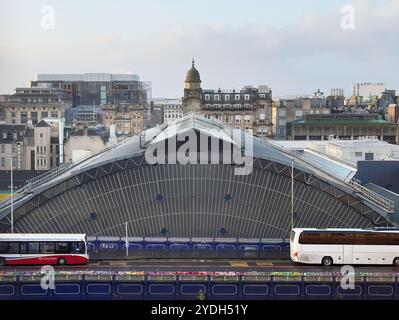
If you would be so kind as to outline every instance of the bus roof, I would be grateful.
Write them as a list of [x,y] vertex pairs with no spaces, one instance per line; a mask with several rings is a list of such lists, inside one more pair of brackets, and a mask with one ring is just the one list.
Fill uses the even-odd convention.
[[81,241],[85,240],[86,235],[84,234],[23,234],[15,233],[13,234],[9,233],[7,234],[0,234],[0,241],[73,241]]

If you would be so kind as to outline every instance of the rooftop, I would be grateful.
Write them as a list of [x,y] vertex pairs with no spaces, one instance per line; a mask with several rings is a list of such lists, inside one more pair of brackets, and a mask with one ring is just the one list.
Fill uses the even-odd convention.
[[139,75],[133,74],[122,74],[100,73],[86,73],[82,74],[36,74],[36,81],[54,81],[77,82],[101,82],[122,81],[140,81]]

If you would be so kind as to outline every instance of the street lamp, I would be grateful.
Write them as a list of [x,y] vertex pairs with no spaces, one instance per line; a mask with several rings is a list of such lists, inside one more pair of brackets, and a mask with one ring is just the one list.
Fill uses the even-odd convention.
[[295,211],[294,204],[294,159],[292,159],[291,176],[291,229],[295,228],[294,227],[294,215]]
[[11,182],[10,190],[11,202],[11,233],[14,233],[14,212],[13,203],[14,205],[13,192],[14,187],[13,184],[13,167],[14,151],[15,141],[14,137],[16,133],[17,132],[12,132],[11,141],[11,151],[10,155],[11,161],[10,165],[11,169]]

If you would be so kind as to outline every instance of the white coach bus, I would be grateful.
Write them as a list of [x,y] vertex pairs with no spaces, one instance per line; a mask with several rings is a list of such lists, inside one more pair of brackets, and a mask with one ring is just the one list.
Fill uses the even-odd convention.
[[364,265],[392,265],[399,267],[399,229],[371,229],[367,230],[347,229],[292,229],[290,237],[290,255],[292,261],[307,264],[321,264],[325,266],[330,266],[334,264],[341,265],[348,264],[353,265],[357,264]]

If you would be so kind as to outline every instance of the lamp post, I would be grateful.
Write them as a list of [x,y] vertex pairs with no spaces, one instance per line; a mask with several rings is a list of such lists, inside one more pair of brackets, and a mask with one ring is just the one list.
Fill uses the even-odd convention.
[[295,228],[294,227],[294,213],[295,208],[294,207],[294,159],[292,159],[291,176],[291,229]]
[[15,147],[14,140],[14,132],[12,132],[11,149],[11,156],[10,154],[11,161],[10,165],[11,169],[10,171],[11,175],[11,184],[10,188],[11,204],[11,233],[14,233],[14,211],[13,204],[14,206],[13,193],[13,188],[14,190],[13,181],[13,168],[14,150],[14,145]]

